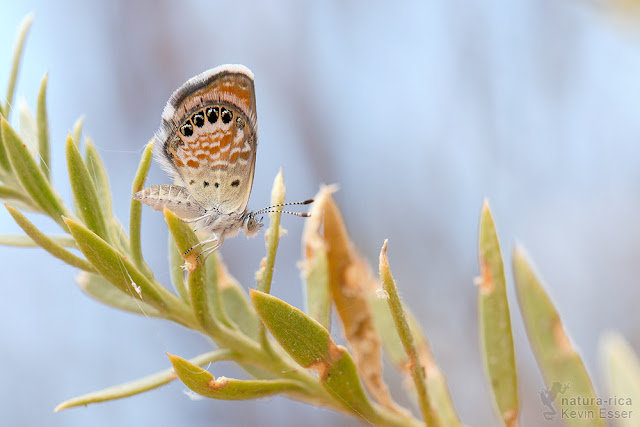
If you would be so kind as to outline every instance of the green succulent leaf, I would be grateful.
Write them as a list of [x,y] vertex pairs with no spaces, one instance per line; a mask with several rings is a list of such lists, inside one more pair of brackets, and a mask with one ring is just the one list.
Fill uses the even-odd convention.
[[29,196],[24,194],[24,192],[13,188],[8,186],[0,185],[0,199],[9,200],[15,201],[33,211],[38,209],[38,207],[34,206],[33,202]]
[[71,217],[71,213],[67,211],[62,202],[51,186],[48,180],[31,154],[26,146],[18,135],[3,117],[1,121],[2,138],[12,166],[12,169],[21,185],[35,203],[46,213],[66,230],[66,226],[61,216]]
[[15,89],[22,56],[24,49],[24,44],[34,17],[33,14],[29,14],[24,20],[19,31],[18,40],[14,52],[13,60],[10,77],[7,90],[6,103],[1,112],[4,117],[8,119],[12,106],[13,98],[15,93]]
[[21,99],[18,104],[19,120],[20,135],[23,142],[27,147],[34,158],[39,159],[38,144],[38,126],[35,118],[29,108],[25,100]]
[[81,141],[82,132],[84,121],[85,120],[84,116],[81,116],[75,121],[71,131],[71,136],[74,143],[78,146],[80,145]]
[[227,273],[221,261],[219,259],[219,271],[221,268],[224,272],[218,275],[218,284],[224,309],[232,322],[247,336],[255,341],[259,341],[260,337],[260,321],[249,301],[248,296],[238,282]]
[[405,312],[394,280],[390,270],[387,253],[387,246],[388,242],[385,240],[380,254],[379,271],[383,289],[386,293],[387,297],[387,301],[399,336],[408,357],[409,366],[418,397],[418,401],[423,418],[426,425],[431,426],[436,425],[437,420],[434,415],[435,411],[431,407],[426,382],[425,370],[420,359],[419,359],[414,336],[409,326]]
[[[518,301],[530,344],[547,386],[546,392],[550,401],[555,396],[555,403],[560,413],[564,410],[575,410],[598,414],[600,409],[595,391],[583,362],[572,346],[557,311],[521,248],[515,248],[513,258],[513,269]],[[599,416],[589,420],[568,417],[563,420],[569,426],[605,426],[604,422]],[[575,401],[583,402],[585,404],[571,405]]]
[[86,271],[93,272],[95,270],[90,262],[77,256],[66,249],[62,245],[43,233],[24,216],[20,211],[5,203],[5,206],[16,222],[25,232],[31,240],[55,257],[67,263],[68,264]]
[[621,416],[616,418],[616,425],[623,427],[637,427],[637,415],[640,410],[640,360],[628,342],[619,333],[609,332],[601,339],[600,348],[603,370],[609,395],[618,397],[608,409],[627,414],[626,418]]
[[180,253],[171,234],[169,234],[169,244],[168,242],[170,274],[173,286],[176,291],[185,302],[190,301],[185,279],[185,265]]
[[492,389],[492,397],[499,416],[504,422],[506,426],[516,426],[519,412],[517,377],[514,348],[502,255],[495,226],[487,200],[483,204],[480,221],[479,238],[479,259],[481,276],[477,281],[479,289],[478,296],[479,326],[484,367]]
[[330,346],[336,347],[331,338],[329,332],[319,323],[297,308],[277,298],[265,293],[251,289],[250,294],[254,308],[264,324],[285,351],[302,367],[310,368],[319,363],[328,363],[332,359],[330,355]]
[[[202,263],[198,257],[201,248],[197,247],[188,253],[185,260],[185,268],[187,271],[187,277],[189,300],[196,319],[201,327],[213,335],[218,336],[220,326],[219,317],[220,313],[212,311],[210,303],[211,299],[219,300],[219,294],[212,298],[209,294],[212,292],[218,294],[217,281],[207,284],[206,265]],[[193,230],[176,215],[168,209],[164,209],[165,221],[180,253],[184,253],[189,249],[197,245],[198,239]]]
[[246,400],[266,397],[282,393],[301,391],[301,387],[297,382],[286,379],[264,380],[242,380],[220,377],[216,380],[212,374],[207,371],[184,359],[173,355],[168,355],[176,373],[181,381],[190,389],[200,395],[210,398],[224,400]]
[[85,158],[86,167],[96,190],[97,196],[100,201],[100,205],[105,219],[112,217],[112,203],[108,177],[104,165],[96,148],[92,140],[86,137]]
[[[443,426],[462,426],[461,422],[454,406],[446,379],[438,366],[432,353],[426,337],[417,321],[409,309],[404,307],[410,330],[415,338],[418,354],[425,368],[426,382],[430,402],[433,414],[439,424]],[[375,323],[375,327],[381,339],[386,354],[395,367],[409,377],[411,376],[409,359],[398,334],[388,303],[385,298],[374,295],[369,301]]]
[[303,273],[306,284],[306,310],[309,315],[316,320],[326,328],[330,329],[331,309],[331,299],[329,269],[328,260],[326,250],[323,248],[315,251],[307,269]]
[[37,100],[37,123],[38,145],[38,150],[40,157],[40,164],[43,174],[50,180],[50,151],[49,136],[48,117],[46,105],[46,93],[48,78],[48,74],[46,74],[42,81]]
[[176,313],[181,320],[189,319],[188,309],[177,297],[139,271],[130,261],[97,235],[80,223],[69,219],[65,220],[78,246],[88,260],[92,263],[99,274],[116,286],[119,290],[151,305],[163,313]]
[[89,296],[105,304],[118,309],[150,317],[155,317],[166,318],[166,316],[154,307],[140,300],[133,296],[133,290],[129,293],[125,293],[101,276],[96,274],[81,272],[76,279],[77,285]]
[[[13,181],[12,169],[5,143],[3,139],[3,133],[0,128],[0,176],[2,179],[2,181],[6,183],[7,180],[12,179]],[[1,111],[1,104],[0,109]]]
[[[276,254],[278,251],[278,244],[280,241],[280,219],[282,207],[273,208],[274,212],[269,213],[270,222],[269,227],[265,235],[267,242],[267,256],[263,265],[257,275],[258,281],[258,290],[268,293],[271,292],[271,282],[273,279],[273,270],[276,260]],[[271,191],[271,206],[283,204],[285,195],[284,179],[281,169],[273,182],[273,188]]]
[[[129,234],[132,258],[138,267],[145,269],[147,268],[142,254],[141,241],[141,218],[142,204],[131,197]],[[153,153],[154,140],[152,140],[145,146],[140,163],[133,182],[132,194],[142,190],[150,167]]]
[[77,214],[83,221],[88,228],[99,236],[104,240],[109,241],[110,238],[98,193],[91,176],[77,146],[69,135],[66,142],[66,156],[70,182],[74,196],[75,204],[78,210]]
[[[170,368],[137,380],[114,386],[108,388],[71,399],[61,403],[55,409],[56,412],[74,407],[114,400],[131,396],[155,389],[168,383],[176,379],[176,374],[173,368]],[[229,350],[216,350],[211,352],[203,354],[192,359],[188,362],[196,366],[200,366],[223,360],[231,360],[233,355]]]
[[[0,234],[0,245],[14,246],[19,247],[40,247],[40,245],[27,235]],[[77,249],[75,242],[71,236],[67,235],[47,235],[48,238],[62,247],[72,248]]]
[[205,284],[207,287],[206,294],[209,301],[210,312],[219,320],[227,326],[231,326],[229,319],[227,317],[225,308],[224,308],[219,286],[218,275],[219,265],[217,253],[213,252],[206,258]]

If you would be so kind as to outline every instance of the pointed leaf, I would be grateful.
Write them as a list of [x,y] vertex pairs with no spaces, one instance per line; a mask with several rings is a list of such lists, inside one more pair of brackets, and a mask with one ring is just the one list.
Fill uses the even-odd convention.
[[10,187],[2,185],[0,185],[0,198],[6,200],[16,201],[31,208],[29,210],[37,210],[38,208],[33,205],[33,201],[29,197],[29,196],[24,194],[24,191],[20,191]]
[[[187,276],[188,290],[190,305],[196,320],[200,326],[212,336],[220,337],[220,324],[218,320],[217,313],[211,311],[208,292],[217,292],[217,287],[209,288],[206,283],[206,265],[199,261],[200,248],[199,247],[187,253],[185,267],[188,273]],[[171,211],[165,208],[164,213],[166,223],[179,251],[183,253],[198,243],[197,237],[191,228],[179,218]]]
[[605,381],[610,396],[617,396],[609,404],[607,409],[617,411],[620,416],[615,417],[617,426],[624,427],[636,427],[638,423],[638,415],[640,411],[640,359],[623,336],[615,332],[609,332],[600,340],[600,350]]
[[[416,345],[418,357],[425,369],[426,381],[429,399],[434,416],[437,420],[437,424],[444,426],[462,426],[461,422],[454,406],[446,379],[440,369],[430,348],[427,338],[410,310],[405,306],[408,323],[411,331],[416,340]],[[386,293],[382,292],[377,295],[370,297],[370,302],[376,329],[380,336],[385,352],[397,369],[401,372],[410,380],[411,376],[411,368],[408,357],[394,324],[393,317],[386,299]]]
[[489,378],[489,383],[492,388],[492,395],[495,406],[499,415],[507,426],[516,426],[519,412],[517,378],[514,349],[502,256],[493,218],[487,201],[484,200],[480,221],[479,240],[479,259],[481,276],[476,280],[479,288],[478,297],[479,324],[483,359],[485,370]]
[[214,252],[208,256],[206,260],[205,283],[207,287],[206,293],[209,303],[211,313],[224,324],[228,326],[232,326],[226,314],[219,288],[218,277],[218,268],[219,266],[217,253]]
[[188,308],[174,295],[154,281],[147,278],[125,257],[94,233],[78,222],[64,218],[79,248],[99,273],[110,282],[118,287],[121,291],[153,306],[161,312],[176,314],[183,322],[191,317]]
[[166,317],[154,307],[138,299],[133,297],[131,293],[125,293],[101,276],[96,274],[81,272],[76,279],[77,285],[87,294],[91,297],[105,304],[118,309],[150,317]]
[[48,74],[45,74],[41,84],[37,102],[37,119],[38,141],[38,149],[40,156],[40,165],[44,175],[50,180],[50,152],[49,137],[48,118],[46,104],[46,91],[48,79]]
[[[581,411],[585,413],[599,414],[600,409],[595,391],[583,362],[572,346],[554,306],[526,258],[521,248],[515,248],[513,258],[513,269],[518,301],[530,344],[548,389],[541,391],[541,398],[548,408],[557,407],[557,413],[562,414],[562,410],[571,411]],[[566,417],[562,420],[569,426],[604,426],[603,420],[598,417],[587,420],[570,417]]]
[[228,272],[220,257],[218,255],[218,284],[224,309],[232,322],[246,335],[254,340],[258,341],[260,337],[260,328],[259,330],[260,321],[249,301],[248,296],[239,284]]
[[251,299],[258,314],[267,328],[282,347],[297,363],[303,367],[316,370],[321,381],[327,391],[349,406],[349,410],[355,410],[360,413],[367,413],[374,412],[371,404],[365,394],[359,379],[355,365],[349,354],[344,347],[336,345],[326,329],[316,321],[302,311],[271,295],[251,289]]
[[[0,244],[2,245],[22,247],[40,247],[40,245],[27,235],[22,235],[0,234]],[[74,239],[68,235],[47,235],[48,238],[59,245],[65,247],[77,249]]]
[[25,232],[31,239],[48,252],[55,257],[75,267],[91,272],[95,270],[90,262],[75,255],[50,238],[39,230],[21,213],[16,209],[5,203],[5,206],[16,222]]
[[86,137],[85,158],[86,166],[94,184],[101,207],[105,218],[108,218],[112,216],[112,203],[108,177],[100,156],[92,140]]
[[[58,405],[55,409],[56,412],[69,408],[118,399],[131,396],[154,389],[169,383],[177,378],[173,368],[169,368],[152,375],[133,381],[107,388],[103,390],[91,393],[68,400]],[[227,350],[216,350],[211,352],[203,354],[190,360],[193,365],[200,366],[223,360],[232,360],[232,353]]]
[[331,296],[329,284],[329,270],[326,250],[317,250],[311,259],[307,259],[305,268],[303,274],[306,284],[306,312],[326,328],[330,328],[331,310]]
[[388,296],[387,300],[393,319],[397,331],[408,357],[409,365],[414,383],[418,396],[418,402],[426,425],[431,426],[437,425],[437,420],[434,416],[435,411],[431,407],[426,384],[425,370],[419,358],[415,344],[415,340],[408,323],[401,300],[399,296],[395,282],[391,274],[387,254],[387,241],[385,241],[380,254],[379,272],[384,291]]
[[402,412],[401,408],[394,402],[382,377],[382,364],[381,343],[376,331],[369,302],[370,296],[374,294],[379,285],[379,281],[364,258],[358,253],[351,239],[339,209],[332,197],[335,187],[324,187],[319,192],[311,212],[312,220],[323,226],[323,239],[326,250],[329,269],[330,291],[339,316],[343,323],[345,336],[349,343],[360,374],[368,390],[375,399],[384,406],[397,412]]
[[75,201],[78,211],[78,215],[83,221],[86,226],[104,240],[110,241],[105,220],[96,188],[77,146],[69,135],[66,142],[66,155],[69,177]]
[[185,302],[189,302],[189,297],[185,279],[185,271],[184,262],[171,234],[169,234],[169,244],[168,242],[170,273],[171,279],[174,288]]
[[23,142],[25,143],[31,154],[35,158],[39,160],[37,128],[37,123],[35,118],[31,112],[25,100],[21,98],[18,103],[20,134]]
[[81,142],[82,131],[85,118],[84,116],[80,116],[74,123],[73,127],[71,131],[71,136],[74,143],[79,147],[79,146]]
[[2,112],[2,115],[7,119],[11,110],[19,70],[24,47],[25,40],[34,18],[33,14],[29,14],[25,18],[22,23],[19,31],[18,38],[14,52],[12,67],[6,97],[6,103]]
[[251,288],[250,293],[253,305],[258,315],[276,340],[292,357],[301,367],[309,368],[323,361],[332,359],[329,354],[330,348],[334,348],[335,344],[331,338],[329,333],[324,327],[297,308],[277,298]]
[[17,134],[3,117],[1,120],[2,137],[14,171],[21,185],[39,207],[66,230],[66,226],[62,218],[63,215],[68,217],[73,216],[67,210],[32,156]]
[[[141,203],[132,197],[130,207],[130,225],[129,233],[132,257],[134,261],[139,268],[147,268],[142,254],[141,243],[141,213],[142,207]],[[152,139],[145,147],[133,184],[132,194],[134,194],[142,189],[148,173],[152,159],[154,140]]]
[[[280,222],[282,207],[274,208],[274,212],[270,212],[270,225],[269,230],[265,233],[265,237],[267,250],[267,256],[263,261],[260,271],[256,274],[257,282],[257,289],[263,292],[270,293],[276,255],[281,232]],[[282,171],[281,169],[275,178],[272,190],[271,202],[272,206],[284,203],[285,195],[285,189]]]
[[300,391],[301,387],[297,382],[290,380],[283,379],[275,380],[240,380],[220,377],[216,380],[212,374],[190,362],[177,356],[172,355],[168,355],[178,377],[188,388],[200,395],[210,398],[224,400],[244,400],[261,398],[283,393]]
[[[323,195],[328,192],[324,188],[314,197],[315,203],[311,208],[310,217],[305,222],[302,242],[303,246],[303,261],[301,265],[302,275],[306,285],[305,289],[306,293],[306,312],[329,330],[331,318],[331,302],[330,275],[328,259],[328,251],[321,233],[324,223],[323,207],[325,202]],[[328,190],[333,191],[333,187]]]

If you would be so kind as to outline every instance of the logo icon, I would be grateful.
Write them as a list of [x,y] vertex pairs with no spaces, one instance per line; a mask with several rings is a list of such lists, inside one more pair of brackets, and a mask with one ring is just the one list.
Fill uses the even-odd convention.
[[558,382],[553,382],[551,387],[547,388],[542,388],[539,392],[542,404],[548,409],[542,413],[546,420],[551,421],[555,419],[557,412],[553,404],[556,400],[559,393],[564,394],[569,387],[570,389],[570,384],[561,384]]

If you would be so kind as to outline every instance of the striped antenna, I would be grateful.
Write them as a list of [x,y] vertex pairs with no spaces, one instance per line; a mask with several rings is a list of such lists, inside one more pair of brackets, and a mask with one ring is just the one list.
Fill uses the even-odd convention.
[[299,213],[288,211],[277,211],[272,209],[279,207],[295,205],[306,205],[314,202],[314,199],[310,199],[300,202],[292,202],[274,205],[258,210],[252,214],[257,215],[264,213],[277,212],[285,213],[297,216],[304,217],[308,217],[311,215],[304,213]]

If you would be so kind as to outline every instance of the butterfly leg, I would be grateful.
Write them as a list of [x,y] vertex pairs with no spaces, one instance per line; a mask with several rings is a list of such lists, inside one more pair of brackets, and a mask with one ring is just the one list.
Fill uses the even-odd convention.
[[210,239],[205,239],[207,240],[202,241],[186,250],[182,255],[183,257],[195,249],[202,246],[213,243],[216,244],[219,240],[218,236],[214,234]]
[[201,256],[203,264],[209,256],[219,248],[222,244],[224,240],[224,238],[222,238],[212,246],[204,250],[200,253],[196,259],[199,260]]

